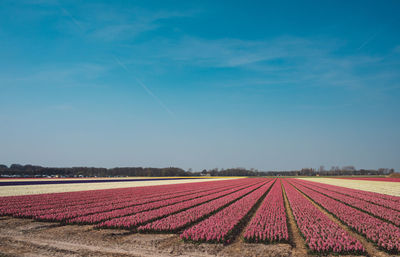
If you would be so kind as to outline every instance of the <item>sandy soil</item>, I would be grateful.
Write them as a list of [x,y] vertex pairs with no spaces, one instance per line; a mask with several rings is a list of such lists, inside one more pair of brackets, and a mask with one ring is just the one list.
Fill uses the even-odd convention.
[[0,256],[16,257],[25,256],[97,256],[101,257],[150,256],[196,256],[200,257],[211,256],[231,256],[235,257],[258,256],[309,256],[303,251],[299,250],[298,245],[293,247],[289,244],[275,244],[271,245],[261,244],[251,244],[245,243],[239,238],[232,244],[225,246],[221,244],[202,244],[184,243],[176,234],[138,234],[125,230],[103,229],[99,230],[95,229],[91,225],[83,226],[72,225],[62,226],[57,223],[45,222],[39,222],[27,219],[19,219],[8,217],[0,217]]
[[[289,233],[292,240],[290,244],[249,244],[244,242],[239,235],[231,245],[199,243],[195,244],[182,242],[177,234],[143,234],[133,233],[127,230],[103,229],[94,229],[92,225],[81,226],[75,225],[62,225],[58,223],[40,222],[28,219],[18,219],[10,217],[0,217],[0,256],[108,256],[197,256],[201,257],[208,256],[280,256],[317,256],[310,255],[304,241],[298,230],[287,199],[284,193],[285,206],[288,212]],[[333,220],[362,242],[371,256],[389,256],[375,248],[370,242],[346,228],[343,224],[316,204],[319,209],[325,213]]]
[[220,244],[200,244],[184,243],[176,234],[133,234],[125,230],[117,230],[107,229],[101,230],[93,229],[93,226],[76,226],[74,225],[62,226],[57,223],[41,222],[25,219],[18,219],[7,217],[0,217],[0,256],[292,256],[292,247],[288,244],[265,245],[263,244],[248,244],[239,239],[237,242],[227,246]]

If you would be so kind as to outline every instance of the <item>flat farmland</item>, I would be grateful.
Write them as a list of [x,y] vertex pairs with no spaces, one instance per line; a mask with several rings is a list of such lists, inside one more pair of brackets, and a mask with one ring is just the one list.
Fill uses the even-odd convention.
[[13,196],[22,195],[43,194],[50,193],[71,192],[89,190],[112,189],[118,188],[133,187],[150,186],[187,183],[200,182],[204,182],[211,179],[214,181],[222,180],[235,179],[237,178],[228,178],[220,177],[216,178],[202,177],[151,177],[153,178],[145,177],[126,177],[124,178],[87,178],[83,179],[79,178],[47,178],[33,179],[25,178],[17,179],[0,178],[0,196]]
[[[302,256],[316,255],[337,256],[398,256],[400,252],[400,198],[398,194],[400,183],[395,181],[385,181],[333,179],[318,178],[308,179],[282,178],[251,178],[231,179],[222,178],[218,179],[202,179],[172,180],[80,183],[81,189],[86,186],[84,191],[62,191],[76,184],[72,183],[0,186],[0,190],[7,187],[26,187],[27,194],[22,194],[22,188],[17,194],[0,197],[0,253],[6,256],[197,256]],[[59,191],[43,191],[39,194],[28,188],[39,186],[60,187]],[[118,183],[142,183],[141,186],[132,186],[95,188],[107,183],[112,185]],[[373,184],[360,191],[358,182]],[[384,183],[381,192],[373,186],[375,182]],[[350,181],[357,185],[351,188]]]
[[334,185],[343,187],[350,188],[379,193],[397,196],[400,196],[400,185],[399,187],[400,179],[398,178],[339,178],[302,178],[300,179],[311,181],[322,183],[330,185]]

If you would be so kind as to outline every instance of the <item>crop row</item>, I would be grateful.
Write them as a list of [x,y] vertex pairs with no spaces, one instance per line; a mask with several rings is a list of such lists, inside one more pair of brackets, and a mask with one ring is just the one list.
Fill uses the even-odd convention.
[[357,178],[351,177],[344,177],[342,178],[336,178],[339,179],[343,179],[354,180],[358,180],[375,181],[392,182],[400,182],[400,178],[390,178],[374,177],[361,177]]
[[[43,206],[44,205],[22,208],[12,206],[12,205],[7,208],[2,208],[2,213],[19,217],[33,217],[38,219],[61,220],[54,218],[61,214],[66,216],[63,218],[71,218],[80,215],[88,214],[100,211],[104,211],[122,208],[135,205],[139,205],[156,201],[160,201],[183,196],[189,196],[201,192],[206,192],[211,189],[224,188],[249,183],[245,181],[240,182],[233,182],[225,184],[219,183],[208,185],[202,185],[202,183],[198,183],[197,185],[191,185],[192,189],[183,191],[175,187],[163,188],[160,190],[152,187],[146,188],[146,191],[133,192],[129,192],[122,191],[124,194],[109,199],[105,199],[100,195],[98,199],[94,202],[86,202],[82,201],[79,205],[75,205],[69,206],[68,203],[61,206],[54,204]],[[82,196],[74,194],[76,198],[85,197],[85,192],[82,192]],[[117,193],[122,190],[116,189]],[[71,215],[66,215],[66,213],[70,213]],[[150,195],[149,191],[153,191]]]
[[[70,208],[84,204],[86,205],[100,203],[110,200],[119,201],[123,200],[134,195],[140,196],[141,198],[152,197],[157,195],[161,196],[170,192],[170,188],[163,186],[161,187],[155,187],[154,190],[149,190],[142,187],[140,188],[129,188],[101,190],[87,191],[78,192],[60,193],[53,194],[33,195],[13,197],[7,197],[4,201],[9,199],[9,203],[5,205],[17,209],[30,209],[31,211],[66,207]],[[186,192],[190,191],[190,188],[181,188],[180,192]]]
[[210,190],[196,194],[194,194],[153,202],[141,205],[138,205],[120,209],[116,209],[109,211],[99,211],[93,214],[85,215],[86,216],[81,215],[77,217],[70,219],[65,223],[77,223],[92,224],[96,223],[110,219],[129,215],[162,207],[174,204],[181,202],[186,201],[205,196],[209,196],[213,195],[220,196],[234,192],[247,187],[251,186],[251,184],[247,183],[243,185],[243,184]]
[[57,221],[68,224],[95,224],[95,228],[122,228],[142,232],[178,232],[184,241],[229,243],[244,228],[243,237],[246,242],[260,243],[290,242],[284,196],[286,194],[297,225],[309,249],[315,253],[325,254],[330,252],[358,254],[366,252],[362,244],[316,207],[316,203],[332,214],[350,228],[363,235],[378,246],[392,253],[400,253],[400,214],[397,203],[398,198],[384,195],[297,179],[272,179],[258,178],[156,186],[88,191],[11,197],[0,197],[0,215],[12,215],[16,217],[31,217],[35,219]]
[[[220,185],[212,187],[211,186],[207,189],[203,188],[199,189],[195,188],[188,194],[176,194],[172,191],[169,196],[151,198],[151,200],[137,200],[135,199],[121,203],[113,203],[112,201],[108,204],[103,205],[96,207],[85,206],[85,209],[75,209],[65,210],[65,212],[59,212],[51,214],[44,214],[35,218],[42,220],[47,220],[64,221],[71,218],[71,222],[80,222],[79,217],[89,215],[113,211],[112,216],[117,217],[129,214],[129,211],[134,210],[133,212],[138,212],[161,207],[167,205],[169,205],[184,201],[208,195],[212,193],[224,191],[228,189],[235,188],[244,184],[236,184],[222,187]],[[248,182],[243,185],[248,186]],[[81,222],[85,222],[84,218]],[[77,218],[79,219],[72,220],[72,219]]]
[[400,229],[395,225],[385,222],[366,213],[358,210],[338,201],[303,186],[294,179],[290,179],[289,181],[315,202],[331,213],[348,226],[359,233],[365,236],[366,238],[375,243],[380,247],[390,252],[400,253]]
[[373,195],[379,198],[400,203],[400,188],[398,183],[392,183],[371,181],[351,180],[331,178],[301,178],[300,180],[310,181],[314,182],[318,182],[322,184],[326,184],[352,189],[359,190],[367,195]]
[[320,188],[322,188],[342,194],[367,201],[372,203],[390,208],[395,210],[400,211],[400,197],[385,195],[377,193],[348,188],[316,182],[302,180],[302,183],[306,184],[310,184]]
[[239,191],[233,194],[222,197],[198,206],[176,214],[168,216],[164,218],[147,224],[139,227],[138,230],[147,232],[152,231],[159,231],[157,232],[166,231],[175,232],[192,224],[198,221],[222,208],[226,206],[232,202],[243,196],[248,190],[244,191],[246,192]]
[[305,183],[297,181],[297,183],[301,184],[313,190],[323,194],[336,200],[338,200],[353,207],[355,207],[361,210],[372,214],[385,220],[388,220],[396,225],[400,225],[400,212],[387,208],[383,206],[377,205],[361,199],[348,196],[348,195],[341,194],[337,192],[329,190],[325,188],[314,186],[313,182]]
[[[152,210],[118,218],[111,219],[103,222],[97,225],[97,227],[108,227],[117,228],[134,229],[138,226],[151,221],[157,219],[176,213],[209,201],[222,196],[226,193],[222,192],[220,193],[201,197],[187,201],[174,204],[163,207],[158,209]],[[259,182],[251,187],[247,187],[239,192],[245,192],[252,191],[266,181],[262,179],[257,181]]]
[[305,240],[308,247],[315,252],[329,252],[331,251],[337,253],[360,253],[365,251],[361,243],[356,239],[351,236],[338,225],[331,220],[323,213],[319,210],[307,199],[302,195],[292,186],[288,182],[284,180],[283,183],[288,200],[298,227]]
[[196,183],[178,184],[170,185],[152,186],[150,191],[148,187],[139,187],[115,189],[93,190],[76,192],[58,193],[34,195],[16,196],[4,197],[0,198],[0,207],[5,206],[12,206],[16,208],[23,208],[34,207],[43,209],[54,207],[61,208],[62,206],[69,207],[76,205],[95,203],[105,201],[105,200],[120,199],[134,195],[142,197],[142,198],[160,196],[168,194],[171,192],[189,192],[194,188],[206,188],[210,186],[224,185],[228,183],[241,183],[237,180],[233,180],[231,181],[215,181]]
[[261,205],[248,225],[244,234],[244,239],[249,242],[273,242],[288,241],[289,237],[287,225],[287,218],[284,203],[280,178],[273,186]]
[[[160,194],[167,192],[169,188],[178,185],[165,185],[154,187],[155,192],[147,190],[145,187],[123,188],[116,189],[112,189],[94,190],[73,192],[55,193],[51,193],[35,195],[12,196],[6,197],[0,199],[0,206],[7,205],[12,205],[16,207],[23,208],[31,206],[44,206],[49,204],[53,204],[56,206],[60,206],[64,205],[73,206],[74,204],[87,203],[92,201],[96,202],[100,199],[108,199],[119,196],[119,197],[126,194],[137,194],[143,196],[156,193],[154,192],[162,193]],[[185,186],[181,187],[183,191],[188,191],[189,189],[188,185],[183,185]]]
[[[81,222],[87,221],[83,216],[81,220],[80,218],[82,216],[89,215],[93,214],[99,217],[106,217],[102,213],[106,212],[113,211],[113,216],[116,217],[125,215],[130,214],[129,212],[133,210],[133,212],[140,212],[178,203],[181,202],[205,196],[227,190],[227,188],[221,188],[213,189],[206,191],[202,190],[198,192],[195,191],[191,194],[182,196],[158,200],[147,203],[142,204],[138,204],[135,200],[129,202],[125,202],[121,204],[112,204],[104,205],[97,207],[69,210],[68,209],[63,212],[59,212],[50,214],[43,214],[34,218],[44,220],[63,221],[72,219],[69,221],[73,223],[83,221]],[[173,196],[173,193],[170,195]],[[230,186],[228,190],[231,188]]]
[[229,243],[231,239],[230,237],[235,234],[235,230],[240,228],[240,223],[244,220],[246,216],[260,199],[268,190],[273,182],[265,184],[227,207],[223,209],[207,219],[183,231],[180,237],[185,240],[196,241]]

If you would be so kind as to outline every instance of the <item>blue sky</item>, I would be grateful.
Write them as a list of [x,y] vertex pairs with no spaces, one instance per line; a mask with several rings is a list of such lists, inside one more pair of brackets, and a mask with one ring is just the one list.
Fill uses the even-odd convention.
[[188,169],[243,167],[264,170],[287,170],[308,167],[353,165],[359,168],[394,168],[400,171],[400,34],[399,1],[119,1],[69,1],[31,0],[17,1],[1,0],[0,19],[0,164],[27,163],[49,166],[146,166],[157,167],[176,166]]

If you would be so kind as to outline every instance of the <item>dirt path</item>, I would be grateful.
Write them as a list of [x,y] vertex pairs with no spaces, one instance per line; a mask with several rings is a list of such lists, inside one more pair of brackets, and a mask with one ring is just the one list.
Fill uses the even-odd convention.
[[[242,224],[243,228],[240,234],[235,238],[234,242],[227,247],[222,250],[218,255],[223,256],[235,256],[239,257],[244,256],[260,256],[260,252],[264,256],[292,256],[291,246],[287,244],[273,244],[275,245],[259,244],[245,243],[243,238],[247,227],[255,214],[262,204],[268,194],[274,185],[273,183],[265,194],[263,195],[247,216],[246,221]],[[279,183],[278,179],[274,183]]]
[[101,229],[94,229],[91,225],[84,226],[72,225],[62,226],[56,223],[46,222],[39,222],[27,219],[20,219],[5,217],[0,218],[0,256],[90,256],[108,256],[124,257],[127,256],[191,256],[195,257],[218,256],[292,256],[290,245],[286,244],[273,245],[255,244],[247,244],[240,240],[237,243],[226,246],[219,244],[200,244],[184,243],[176,234],[145,234],[131,233],[125,230]]
[[[271,257],[276,256],[309,256],[303,240],[298,230],[285,193],[283,188],[283,195],[288,216],[289,228],[292,244],[261,244],[245,243],[239,235],[231,245],[200,243],[202,244],[185,243],[175,234],[147,234],[133,233],[127,230],[109,229],[94,229],[92,225],[67,225],[63,226],[58,223],[46,222],[40,222],[29,219],[20,219],[8,217],[0,217],[0,256],[11,256],[15,257],[28,256],[63,256],[70,257],[74,256],[105,257],[117,256],[115,257],[158,256],[189,256],[193,257],[224,256],[234,257],[261,256]],[[386,255],[376,255],[380,251],[374,252],[370,250],[371,256],[388,256]],[[365,241],[359,240],[366,246]]]
[[305,242],[301,235],[299,230],[296,224],[296,222],[289,204],[283,184],[282,185],[281,183],[284,200],[285,207],[288,219],[288,223],[289,237],[293,244],[294,248],[293,247],[293,252],[294,256],[308,256],[307,249],[305,245]]
[[369,256],[378,257],[382,257],[391,256],[391,255],[379,250],[370,242],[364,237],[353,231],[343,223],[315,202],[309,197],[302,192],[293,185],[295,189],[307,199],[322,212],[334,222],[347,232],[353,237],[360,241],[366,250]]

